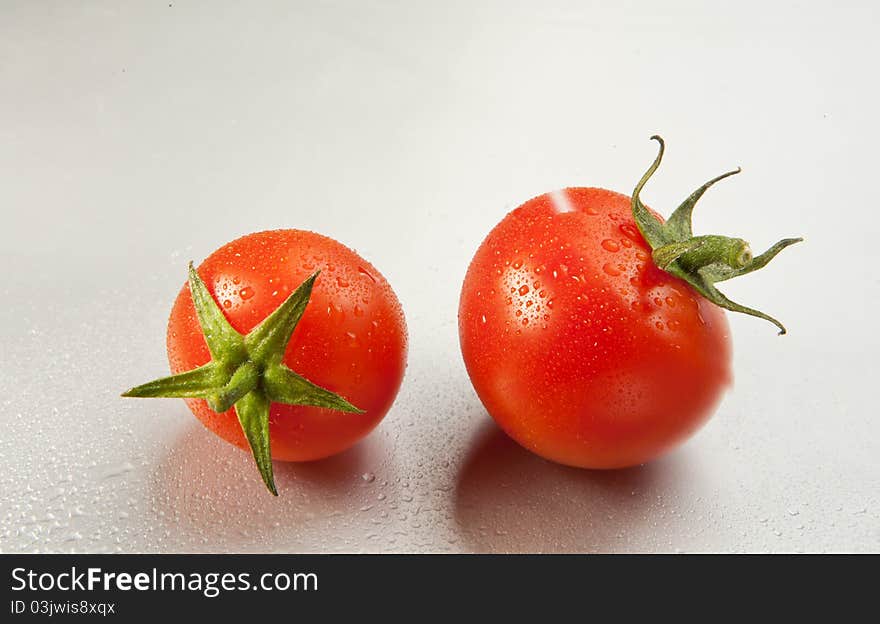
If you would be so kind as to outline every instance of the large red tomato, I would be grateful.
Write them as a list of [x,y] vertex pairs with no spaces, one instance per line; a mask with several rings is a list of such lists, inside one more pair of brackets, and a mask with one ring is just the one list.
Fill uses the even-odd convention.
[[177,297],[168,322],[167,349],[173,375],[132,388],[124,397],[184,397],[193,413],[218,436],[242,448],[250,448],[265,484],[276,495],[271,459],[298,461],[320,459],[347,449],[373,429],[389,410],[400,386],[404,372],[407,347],[406,327],[400,304],[383,276],[368,262],[337,241],[314,233],[296,230],[277,230],[246,235],[216,250],[195,270],[191,265],[189,281]]
[[630,197],[598,188],[571,188],[533,198],[507,215],[484,240],[469,267],[461,293],[459,320],[461,348],[469,376],[487,411],[509,435],[525,447],[550,460],[578,467],[613,468],[644,463],[688,436],[705,422],[730,380],[731,350],[724,311],[695,292],[687,283],[654,266],[650,249],[633,220]]

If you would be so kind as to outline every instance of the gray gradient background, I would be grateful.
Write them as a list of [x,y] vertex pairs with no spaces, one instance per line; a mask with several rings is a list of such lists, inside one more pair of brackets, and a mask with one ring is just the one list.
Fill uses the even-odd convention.
[[[381,551],[880,551],[877,390],[878,308],[876,174],[880,96],[874,71],[880,52],[877,3],[556,3],[390,2],[370,3],[20,2],[0,1],[0,210],[2,214],[0,305],[0,551],[134,551]],[[782,236],[805,235],[807,243],[786,251],[769,269],[727,286],[728,295],[783,318],[791,333],[780,339],[768,323],[732,316],[736,381],[711,422],[688,443],[653,465],[598,474],[551,465],[523,451],[496,431],[469,384],[458,350],[456,312],[461,279],[474,249],[505,212],[531,196],[568,185],[597,185],[628,193],[655,153],[654,132],[668,139],[667,161],[644,195],[651,205],[666,213],[700,182],[739,164],[745,172],[706,195],[695,218],[698,231],[741,235],[762,249]],[[200,261],[217,246],[249,231],[282,227],[314,229],[354,247],[386,274],[405,306],[411,337],[409,368],[399,399],[378,429],[355,449],[322,463],[277,466],[280,499],[267,495],[248,456],[203,430],[181,401],[123,401],[119,391],[165,372],[164,323],[189,259]]]

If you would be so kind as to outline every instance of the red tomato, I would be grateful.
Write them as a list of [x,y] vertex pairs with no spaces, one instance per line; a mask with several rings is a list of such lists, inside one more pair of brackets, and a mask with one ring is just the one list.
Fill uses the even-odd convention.
[[654,266],[650,249],[633,220],[629,196],[594,188],[572,188],[536,197],[508,214],[491,232],[476,252],[463,283],[459,314],[460,341],[465,364],[476,391],[491,416],[517,442],[541,456],[563,464],[592,468],[615,468],[645,463],[687,437],[705,422],[731,379],[731,350],[724,311],[697,294],[685,282]]
[[[304,378],[343,397],[365,412],[360,414],[307,406],[271,403],[269,422],[272,458],[294,462],[323,458],[345,450],[369,433],[389,410],[401,384],[406,362],[407,336],[401,305],[385,279],[373,266],[350,249],[330,238],[301,230],[277,230],[246,235],[216,250],[198,268],[198,272],[234,330],[244,335],[251,331],[314,272],[321,271],[312,291],[310,300],[287,346],[282,362]],[[184,286],[174,304],[168,324],[167,347],[172,373],[178,374],[208,363],[211,357],[195,312],[189,288]],[[202,399],[186,399],[189,407],[208,429],[245,450],[249,447],[234,408],[218,414]]]

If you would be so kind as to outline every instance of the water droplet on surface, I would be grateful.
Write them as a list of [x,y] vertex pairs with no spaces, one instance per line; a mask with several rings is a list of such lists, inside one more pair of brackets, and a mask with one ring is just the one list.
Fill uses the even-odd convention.
[[523,296],[529,293],[530,289],[528,285],[522,285],[518,290],[519,294]]
[[362,480],[367,483],[371,483],[374,482],[376,477],[374,473],[370,472],[366,472],[361,475]]
[[616,252],[620,250],[620,245],[615,241],[611,239],[606,239],[602,241],[601,246],[606,250],[612,252]]
[[254,289],[248,286],[246,286],[239,291],[239,295],[243,300],[247,300],[254,296]]
[[223,307],[228,309],[229,308],[232,306],[232,302],[228,299],[227,299],[223,301]]

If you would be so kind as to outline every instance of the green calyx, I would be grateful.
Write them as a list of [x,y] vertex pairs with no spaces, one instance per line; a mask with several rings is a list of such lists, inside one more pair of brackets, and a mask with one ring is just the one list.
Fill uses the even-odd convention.
[[364,413],[340,396],[310,382],[283,364],[284,353],[291,336],[307,306],[318,272],[306,279],[277,309],[246,335],[241,335],[232,328],[191,263],[189,267],[189,287],[200,325],[212,358],[210,362],[196,369],[150,382],[128,390],[121,396],[146,398],[159,397],[204,399],[214,412],[223,413],[234,407],[240,424],[248,442],[261,475],[270,492],[277,496],[271,460],[269,428],[270,402],[319,407],[354,413]]
[[642,234],[653,250],[653,260],[659,268],[687,282],[703,297],[723,308],[764,319],[778,326],[780,335],[787,333],[785,327],[776,319],[760,311],[737,304],[729,299],[715,287],[716,283],[755,271],[765,266],[783,249],[804,239],[800,238],[782,239],[759,256],[753,256],[748,243],[741,239],[716,235],[694,236],[692,232],[692,214],[695,204],[712,185],[725,178],[740,173],[740,168],[727,172],[705,183],[690,195],[673,213],[664,224],[648,211],[639,199],[641,190],[660,165],[663,156],[665,145],[661,137],[655,135],[650,138],[659,142],[660,147],[657,157],[635,187],[632,197],[632,210],[634,219]]

